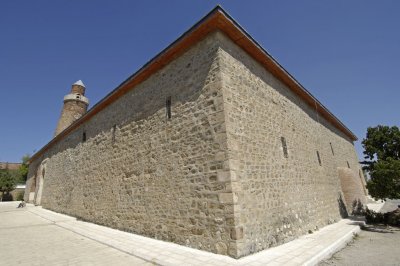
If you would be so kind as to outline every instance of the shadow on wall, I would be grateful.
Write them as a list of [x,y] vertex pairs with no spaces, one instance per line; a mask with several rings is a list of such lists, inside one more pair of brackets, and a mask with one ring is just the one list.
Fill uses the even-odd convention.
[[0,198],[1,199],[0,201],[13,201],[14,199],[13,200],[13,195],[11,193],[7,193],[3,192]]
[[351,213],[353,215],[360,215],[364,214],[364,206],[361,201],[360,199],[356,199],[353,201]]
[[337,202],[338,200],[338,204],[340,215],[343,218],[347,218],[349,215],[347,211],[346,205],[345,204],[343,200],[342,194],[340,192],[339,195]]

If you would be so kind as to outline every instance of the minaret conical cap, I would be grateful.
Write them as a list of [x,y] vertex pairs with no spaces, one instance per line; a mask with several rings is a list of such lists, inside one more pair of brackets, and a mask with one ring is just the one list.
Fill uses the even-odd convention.
[[80,80],[76,81],[73,85],[78,85],[84,87],[85,87],[84,82],[83,84],[82,80]]

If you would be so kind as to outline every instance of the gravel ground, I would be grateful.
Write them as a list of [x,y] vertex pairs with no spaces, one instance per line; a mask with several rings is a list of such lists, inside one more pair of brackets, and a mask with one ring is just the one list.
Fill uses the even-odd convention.
[[[335,254],[328,260],[322,262],[318,265],[324,266],[329,265],[358,265],[362,266],[371,265],[383,266],[390,265],[400,265],[400,228],[396,227],[388,227],[381,225],[367,225],[351,243],[343,249]],[[384,212],[395,210],[400,203],[400,200],[391,200],[386,202],[381,211]]]

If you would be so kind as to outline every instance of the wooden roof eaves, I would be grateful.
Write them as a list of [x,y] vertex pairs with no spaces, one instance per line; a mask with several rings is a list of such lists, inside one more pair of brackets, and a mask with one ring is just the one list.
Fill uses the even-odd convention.
[[30,163],[52,146],[113,102],[122,96],[173,60],[182,54],[195,44],[203,39],[210,33],[218,29],[223,32],[269,71],[289,87],[295,93],[312,106],[316,106],[317,111],[325,118],[352,140],[357,140],[356,136],[337,118],[313,96],[292,76],[260,45],[221,7],[217,6],[203,18],[171,44],[158,54],[141,68],[118,86],[95,105],[85,114],[56,136],[36,153],[31,157]]

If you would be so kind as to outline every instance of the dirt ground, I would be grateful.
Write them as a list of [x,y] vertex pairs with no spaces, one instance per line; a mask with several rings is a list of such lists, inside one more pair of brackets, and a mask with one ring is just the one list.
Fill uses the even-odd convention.
[[[400,265],[400,228],[396,227],[387,227],[383,225],[367,225],[354,239],[351,243],[343,249],[335,254],[328,260],[322,262],[318,265],[322,266],[333,265],[354,265],[358,266],[375,265],[383,266],[390,265]],[[384,212],[395,210],[400,203],[399,199],[395,201],[387,201],[381,211]]]

